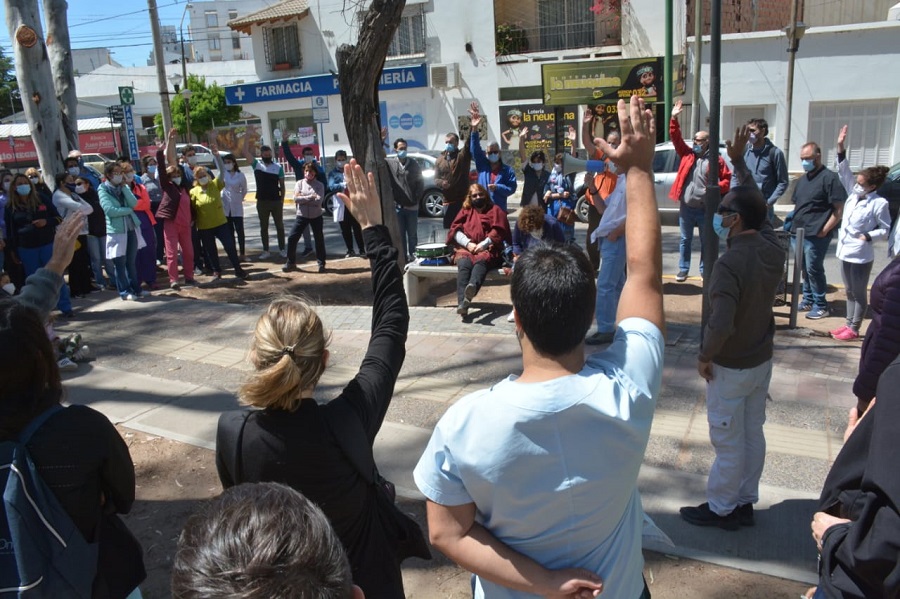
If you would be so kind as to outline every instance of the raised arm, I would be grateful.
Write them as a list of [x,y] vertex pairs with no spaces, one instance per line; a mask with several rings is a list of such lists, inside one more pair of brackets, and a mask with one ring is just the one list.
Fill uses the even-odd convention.
[[836,149],[837,151],[835,159],[839,177],[848,195],[851,193],[855,184],[855,177],[850,168],[846,153],[845,142],[848,131],[848,125],[844,125],[840,130],[836,142]]
[[215,143],[210,143],[210,149],[214,159],[216,167],[218,173],[216,177],[216,181],[220,183],[220,189],[224,182],[225,165],[218,148]]
[[583,118],[582,129],[582,141],[584,149],[588,152],[588,159],[595,158],[597,149],[593,142],[593,128],[592,130],[593,116],[589,106]]
[[282,144],[281,144],[285,158],[291,167],[294,169],[298,176],[298,178],[302,177],[302,173],[303,163],[298,160],[293,154],[289,144],[289,136],[286,128],[282,133]]
[[744,149],[749,142],[750,132],[747,124],[736,128],[734,140],[726,140],[726,151],[732,163],[733,169],[733,176],[737,186],[758,187],[746,163]]
[[392,244],[389,231],[382,223],[381,208],[378,190],[372,172],[367,175],[354,159],[344,169],[347,191],[338,196],[363,229],[364,243],[371,268],[374,297],[372,321],[372,333],[364,359],[356,376],[345,388],[341,396],[358,415],[366,430],[369,443],[373,444],[391,400],[396,380],[405,358],[405,345],[409,321],[409,313],[403,288],[401,273],[397,264],[398,251]]
[[679,122],[678,117],[681,113],[683,109],[683,104],[682,100],[676,101],[672,110],[669,125],[670,138],[678,155],[683,157],[692,153],[692,150],[684,141]]
[[599,140],[600,148],[620,169],[626,172],[626,200],[627,204],[626,235],[628,241],[626,252],[628,275],[620,300],[617,315],[617,322],[632,317],[642,318],[654,324],[660,331],[664,331],[665,321],[663,307],[662,283],[661,232],[652,174],[652,162],[654,154],[656,134],[654,117],[641,98],[632,95],[629,106],[621,99],[618,103],[619,120],[622,128],[622,138],[619,147],[614,149],[604,140]]

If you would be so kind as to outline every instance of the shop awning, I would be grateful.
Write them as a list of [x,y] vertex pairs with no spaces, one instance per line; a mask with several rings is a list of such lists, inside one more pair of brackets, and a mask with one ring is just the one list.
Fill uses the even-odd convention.
[[286,0],[284,1],[248,15],[230,21],[226,24],[232,29],[250,35],[252,26],[283,22],[296,18],[302,20],[309,12],[309,4],[307,0]]

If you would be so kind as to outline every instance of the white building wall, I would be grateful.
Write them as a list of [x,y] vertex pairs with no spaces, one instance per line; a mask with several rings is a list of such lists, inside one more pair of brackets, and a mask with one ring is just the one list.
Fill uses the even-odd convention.
[[[219,0],[214,2],[192,2],[187,10],[190,33],[190,37],[193,42],[194,60],[200,62],[240,60],[253,59],[253,54],[251,40],[245,34],[231,30],[227,25],[230,13],[236,11],[239,18],[267,7],[274,3],[269,0]],[[207,27],[206,12],[215,12],[217,16],[217,27]],[[214,35],[218,35],[220,47],[218,50],[214,49],[210,40]],[[235,34],[239,36],[241,47],[237,49],[233,47],[232,39]]]
[[[830,139],[807,139],[811,104],[832,102],[837,106],[859,101],[888,100],[894,107],[894,126],[890,134],[888,165],[900,161],[900,85],[892,75],[900,61],[900,22],[883,22],[849,26],[812,28],[806,31],[796,56],[791,125],[791,147],[787,165],[792,172],[800,172],[799,149],[807,141],[818,141],[828,156],[838,130]],[[770,138],[779,147],[783,145],[787,119],[785,102],[787,70],[787,40],[781,32],[766,32],[723,36],[721,96],[723,138],[742,120],[735,121],[735,115],[743,117],[748,113],[740,107],[755,106],[766,107],[763,115],[770,123]],[[702,122],[708,117],[709,89],[709,38],[704,38],[703,61],[701,76]],[[687,82],[687,89],[691,90],[691,81]]]

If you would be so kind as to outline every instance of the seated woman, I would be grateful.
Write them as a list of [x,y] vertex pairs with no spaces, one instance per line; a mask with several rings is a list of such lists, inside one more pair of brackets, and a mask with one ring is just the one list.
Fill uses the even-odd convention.
[[574,243],[575,221],[573,212],[576,206],[576,199],[573,195],[570,180],[562,173],[562,165],[563,153],[557,153],[554,160],[554,165],[551,172],[544,190],[544,203],[547,207],[547,213],[558,220],[563,228],[567,242]]
[[[420,529],[387,501],[373,476],[375,469],[372,447],[391,401],[396,380],[404,360],[409,317],[397,256],[387,228],[382,225],[381,206],[373,176],[352,161],[345,169],[348,192],[340,197],[362,227],[371,268],[374,297],[371,338],[359,371],[336,399],[320,404],[314,399],[316,388],[328,362],[328,334],[310,302],[298,297],[275,299],[258,321],[249,356],[256,371],[240,390],[241,402],[261,409],[248,412],[225,412],[219,419],[215,459],[220,479],[225,489],[246,482],[280,482],[298,490],[324,510],[348,553],[354,581],[370,597],[400,599],[404,597],[400,563],[407,556],[429,557]],[[421,542],[414,551],[405,550],[417,538]]]
[[[29,439],[26,446],[38,473],[87,542],[98,543],[98,559],[96,573],[90,573],[93,579],[91,596],[113,598],[140,597],[137,585],[146,577],[140,544],[116,515],[129,512],[135,498],[135,472],[127,445],[106,417],[89,407],[76,405],[60,408],[63,390],[53,349],[44,329],[44,323],[63,286],[62,274],[72,258],[75,242],[83,226],[84,216],[75,211],[57,229],[51,258],[29,278],[20,295],[13,299],[0,299],[0,410],[0,441],[15,440],[30,423],[40,417],[46,418]],[[39,584],[31,592],[38,596],[45,596]]]
[[[539,205],[529,205],[522,209],[512,233],[512,247],[511,247],[513,267],[521,254],[526,250],[542,242],[551,243],[566,243],[565,234],[561,224],[552,216],[544,214],[544,209]],[[514,322],[514,310],[507,317],[507,322]]]
[[477,183],[470,186],[462,208],[454,220],[448,233],[447,244],[455,248],[453,260],[458,267],[457,291],[458,299],[457,313],[466,318],[471,301],[483,285],[489,268],[495,268],[501,266],[504,243],[510,243],[512,239],[506,213],[492,202],[486,188]]

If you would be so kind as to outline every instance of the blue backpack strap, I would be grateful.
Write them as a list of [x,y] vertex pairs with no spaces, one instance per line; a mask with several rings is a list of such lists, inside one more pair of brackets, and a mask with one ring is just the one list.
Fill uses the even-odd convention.
[[23,445],[27,444],[30,439],[37,430],[51,417],[60,411],[64,409],[59,403],[56,403],[34,418],[22,431],[19,436],[18,441]]

